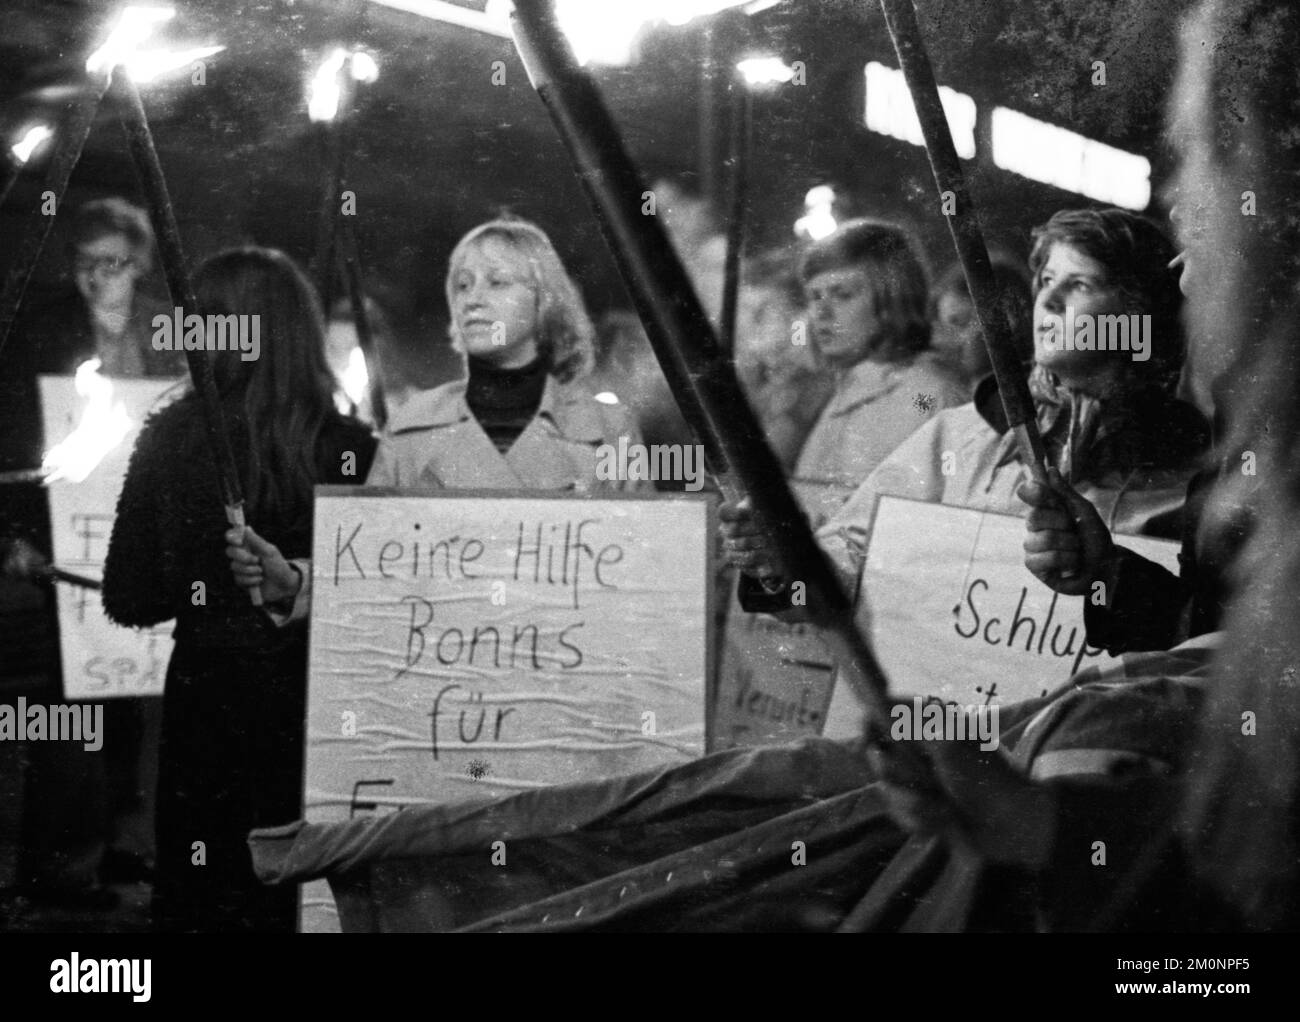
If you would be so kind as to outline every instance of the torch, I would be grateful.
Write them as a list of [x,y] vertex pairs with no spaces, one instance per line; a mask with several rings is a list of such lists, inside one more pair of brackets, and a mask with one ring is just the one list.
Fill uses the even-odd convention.
[[741,260],[745,242],[749,167],[752,157],[754,110],[754,91],[793,79],[795,72],[776,57],[753,57],[738,62],[731,86],[731,184],[730,207],[724,264],[724,279],[720,323],[720,339],[723,349],[734,354],[735,346],[735,332]]
[[[120,75],[119,93],[122,104],[119,115],[159,244],[167,284],[173,304],[186,309],[198,308],[170,198],[138,89],[130,74]],[[191,378],[200,401],[209,447],[217,467],[219,485],[228,523],[242,530],[245,526],[242,489],[211,365],[205,350],[186,350],[186,357]],[[261,591],[257,588],[249,590],[253,606],[262,606]]]
[[685,272],[657,218],[641,214],[642,181],[590,76],[579,66],[556,21],[553,6],[545,0],[518,0],[511,19],[515,42],[531,82],[547,108],[586,191],[607,244],[632,297],[659,362],[687,422],[704,447],[712,470],[731,501],[749,495],[760,523],[786,566],[799,571],[809,599],[824,610],[824,638],[837,655],[847,682],[878,717],[888,719],[887,683],[870,647],[854,625],[851,602],[815,540],[751,409]]
[[340,200],[345,186],[346,164],[350,150],[351,122],[355,107],[357,85],[373,83],[378,78],[378,66],[370,55],[360,50],[350,53],[336,48],[317,70],[310,83],[308,95],[308,114],[313,123],[320,125],[323,162],[321,203],[318,215],[315,266],[319,293],[327,316],[332,303],[336,254],[341,254],[345,279],[359,345],[367,366],[367,382],[376,423],[382,428],[386,420],[386,409],[369,316],[365,308],[362,270],[358,243],[352,217],[342,215]]
[[366,380],[371,402],[371,409],[376,425],[382,429],[387,421],[386,405],[377,359],[374,355],[375,345],[369,314],[366,308],[361,265],[357,239],[351,218],[344,218],[342,225],[342,249],[346,279],[355,328],[364,365],[367,373]]
[[308,115],[312,122],[320,126],[323,163],[321,202],[318,215],[315,267],[322,304],[328,309],[332,299],[334,255],[340,211],[340,202],[350,145],[351,115],[354,108],[357,84],[372,82],[378,77],[378,68],[370,55],[360,51],[351,53],[336,47],[316,71],[309,86]]
[[[86,69],[91,75],[65,122],[44,178],[41,194],[52,193],[56,213],[63,200],[72,172],[78,161],[111,78],[111,68],[105,69],[93,63],[102,50],[91,56]],[[45,201],[41,201],[18,247],[18,253],[6,276],[0,296],[0,352],[3,351],[27,288],[55,219],[42,213]],[[135,39],[148,25],[137,18],[128,20],[125,15],[105,48],[118,45],[114,39],[121,32],[130,32],[130,38]]]
[[[148,81],[158,74],[220,51],[224,47],[209,47],[179,52],[141,51],[138,45],[152,34],[156,25],[171,18],[175,14],[172,8],[127,6],[123,11],[104,44],[89,57],[85,66],[87,80],[79,97],[62,127],[41,188],[41,195],[52,194],[55,214],[59,211],[73,170],[78,162],[98,110],[112,80],[114,69],[125,64],[137,80]],[[38,261],[56,217],[45,212],[46,202],[42,200],[19,244],[18,253],[7,274],[0,296],[0,352],[4,348]]]
[[54,133],[48,126],[41,124],[31,128],[23,134],[22,138],[7,150],[8,156],[3,180],[0,184],[0,207],[4,203],[22,171],[35,152]]
[[92,590],[102,590],[102,582],[89,577],[71,572],[51,564],[40,573],[40,577],[52,582],[62,582],[80,588]]
[[999,391],[1007,421],[1037,482],[1047,486],[1045,451],[1035,416],[1034,405],[1006,316],[1001,311],[999,295],[987,249],[948,126],[932,68],[919,29],[912,0],[881,0],[881,7],[918,116],[930,164],[940,198],[948,191],[955,197],[955,213],[945,218],[964,274]]

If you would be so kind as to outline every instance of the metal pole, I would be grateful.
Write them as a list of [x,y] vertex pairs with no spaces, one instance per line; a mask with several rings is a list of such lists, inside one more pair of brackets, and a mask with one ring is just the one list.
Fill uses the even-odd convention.
[[873,713],[888,719],[887,683],[868,642],[856,630],[851,603],[818,545],[742,392],[726,353],[722,350],[686,274],[656,217],[641,215],[642,182],[589,75],[579,67],[556,22],[553,6],[548,0],[517,0],[511,20],[515,41],[532,84],[546,106],[569,153],[665,375],[684,416],[701,443],[724,492],[732,501],[749,495],[759,521],[785,565],[807,589],[808,605],[818,607],[824,639],[836,654],[847,682]]
[[[187,310],[199,311],[165,180],[138,90],[128,74],[121,74],[119,91],[123,102],[119,114],[159,244],[164,272],[173,304]],[[206,350],[186,351],[185,355],[195,390],[199,397],[209,446],[217,467],[219,484],[228,523],[242,529],[245,525],[242,488],[210,362]],[[261,589],[250,589],[250,597],[254,606],[262,606]]]

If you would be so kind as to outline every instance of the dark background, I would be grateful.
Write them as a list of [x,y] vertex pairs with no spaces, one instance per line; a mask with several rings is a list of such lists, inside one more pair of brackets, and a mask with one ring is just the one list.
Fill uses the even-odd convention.
[[[228,49],[207,61],[205,85],[193,85],[187,70],[141,87],[191,263],[225,245],[249,242],[281,247],[306,264],[312,256],[323,169],[322,148],[306,114],[306,82],[331,45],[362,46],[377,58],[381,77],[359,94],[349,181],[357,196],[357,227],[369,290],[390,310],[399,338],[390,369],[416,385],[431,385],[459,371],[446,346],[442,284],[448,252],[461,233],[504,207],[536,221],[551,234],[595,313],[628,303],[571,168],[509,40],[403,13],[362,0],[177,0],[177,17],[157,31],[152,46],[225,45]],[[807,82],[757,99],[750,215],[752,247],[789,243],[808,188],[831,182],[851,197],[850,212],[888,215],[913,224],[939,270],[953,259],[922,149],[870,132],[863,125],[863,66],[870,59],[897,66],[878,5],[870,0],[787,0],[751,18],[735,11],[674,27],[660,23],[642,36],[636,61],[626,68],[595,68],[596,78],[647,181],[669,174],[711,196],[725,197],[726,75],[738,54],[757,48],[806,65]],[[1181,0],[917,0],[921,23],[939,81],[975,97],[984,134],[993,105],[1003,105],[1152,159],[1155,196],[1169,163],[1158,130],[1171,78]],[[0,19],[0,128],[8,138],[34,118],[60,119],[77,92],[84,58],[100,43],[122,3],[103,0],[5,0]],[[1061,207],[1090,205],[1089,200],[998,170],[984,147],[965,167],[991,242],[1025,253],[1030,228]],[[139,194],[111,103],[104,104],[69,190],[65,207],[105,193]],[[39,203],[40,181],[53,146],[47,145],[27,169],[0,213],[0,262],[8,262]],[[62,234],[57,223],[29,296],[35,300],[66,281]],[[1092,61],[1106,61],[1107,85],[1092,86]],[[492,85],[493,61],[506,65],[506,82]]]

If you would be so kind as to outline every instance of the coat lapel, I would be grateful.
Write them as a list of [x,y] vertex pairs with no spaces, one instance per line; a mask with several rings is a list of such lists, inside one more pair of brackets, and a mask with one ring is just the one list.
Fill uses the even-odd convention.
[[455,489],[515,489],[527,487],[527,483],[498,451],[477,420],[470,416],[464,420],[436,429],[432,439],[433,455],[422,471],[416,483],[420,487],[438,486]]

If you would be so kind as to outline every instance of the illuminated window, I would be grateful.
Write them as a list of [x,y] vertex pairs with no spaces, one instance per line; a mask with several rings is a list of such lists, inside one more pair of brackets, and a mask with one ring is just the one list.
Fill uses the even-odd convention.
[[[902,72],[875,62],[866,64],[866,99],[865,124],[871,130],[918,145],[925,144],[911,95]],[[956,150],[961,158],[972,159],[975,155],[976,104],[971,97],[940,85],[939,94]]]
[[1100,201],[1136,210],[1145,210],[1150,200],[1150,162],[1145,158],[1093,140],[1006,108],[996,107],[992,115],[992,153],[994,162],[999,168]]

